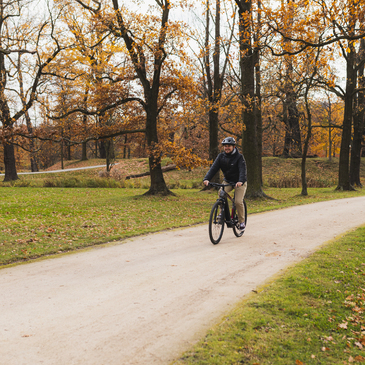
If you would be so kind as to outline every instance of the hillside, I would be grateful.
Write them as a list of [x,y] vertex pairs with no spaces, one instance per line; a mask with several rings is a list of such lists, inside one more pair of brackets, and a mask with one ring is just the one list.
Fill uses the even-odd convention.
[[[148,171],[148,160],[143,158],[136,159],[118,160],[108,176],[104,167],[86,170],[28,175],[20,175],[20,181],[15,182],[15,186],[43,186],[48,187],[59,186],[72,187],[76,186],[85,187],[126,187],[149,188],[149,176],[125,180],[128,175],[140,174]],[[301,159],[289,159],[267,157],[263,159],[263,177],[264,187],[277,187],[281,188],[301,186]],[[338,159],[329,160],[324,158],[312,158],[307,160],[307,178],[309,187],[327,187],[336,186],[338,173]],[[170,188],[197,188],[201,187],[202,180],[207,170],[206,166],[190,170],[175,170],[164,173],[165,179]],[[104,159],[93,159],[86,161],[64,161],[64,169],[90,166],[97,166],[106,164]],[[62,164],[58,163],[46,170],[49,172],[61,169]],[[361,171],[362,181],[365,181],[365,159],[363,159]],[[163,165],[170,164],[171,160],[164,160]],[[9,185],[2,182],[2,186]]]

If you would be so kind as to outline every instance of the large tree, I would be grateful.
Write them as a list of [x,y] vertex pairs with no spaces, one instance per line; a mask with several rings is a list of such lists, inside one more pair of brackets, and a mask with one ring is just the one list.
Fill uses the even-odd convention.
[[261,118],[258,118],[260,111],[258,107],[258,101],[255,94],[255,67],[258,61],[255,49],[252,19],[253,13],[252,0],[235,0],[238,7],[239,21],[239,43],[240,59],[239,63],[240,71],[240,95],[243,106],[242,114],[243,132],[243,141],[242,150],[247,163],[248,185],[247,192],[247,196],[256,197],[261,197],[265,196],[262,189],[261,168],[262,164],[261,148],[260,150],[261,141],[260,124]]
[[[41,22],[31,18],[28,11],[34,2],[18,0],[0,0],[0,121],[2,125],[1,135],[4,149],[5,181],[9,181],[18,179],[15,162],[14,147],[12,143],[15,123],[28,113],[37,98],[37,93],[46,67],[55,59],[62,49],[57,37],[55,22],[57,15]],[[18,77],[16,56],[22,54],[22,60],[27,59],[28,70],[26,92],[22,79]]]
[[361,152],[365,129],[365,76],[364,72],[365,62],[365,38],[360,41],[359,51],[358,53],[356,69],[358,73],[358,92],[355,98],[355,108],[353,118],[353,140],[351,152],[350,169],[350,182],[351,186],[356,186],[363,187],[360,178]]
[[[158,137],[158,121],[162,111],[168,101],[177,90],[177,83],[173,81],[174,77],[180,85],[183,81],[181,70],[177,69],[173,61],[168,62],[168,57],[179,48],[178,42],[174,43],[174,39],[179,37],[179,27],[177,23],[171,21],[170,12],[174,4],[169,0],[156,0],[155,5],[149,8],[147,14],[143,14],[129,6],[119,5],[118,0],[103,1],[93,0],[92,3],[80,0],[74,0],[80,5],[91,13],[98,21],[100,25],[118,40],[122,40],[129,56],[128,63],[133,67],[133,76],[129,76],[130,82],[139,91],[131,101],[138,102],[142,107],[146,115],[145,124],[146,138],[149,151],[149,160],[151,184],[148,194],[161,194],[165,195],[171,193],[166,185],[161,168],[161,142]],[[123,72],[122,65],[120,67],[121,75]],[[175,78],[181,76],[180,81]]]
[[[273,39],[277,38],[290,41],[291,47],[283,51],[276,48],[277,42],[271,42],[272,53],[277,55],[292,54],[297,54],[309,47],[319,48],[324,47],[331,48],[342,55],[346,64],[346,79],[345,90],[340,86],[335,87],[332,80],[325,81],[324,86],[343,98],[345,104],[339,165],[338,190],[348,190],[352,189],[350,182],[350,148],[351,142],[354,110],[353,106],[354,98],[360,90],[357,86],[357,74],[358,70],[356,61],[358,44],[359,40],[365,37],[365,27],[364,22],[365,0],[320,0],[300,2],[288,0],[286,7],[282,0],[279,10],[267,9],[266,14],[269,20],[268,24],[273,33]],[[283,13],[278,18],[285,17],[292,3],[291,11],[300,14],[293,30],[281,27],[281,23],[277,21],[279,12]]]
[[[219,125],[219,111],[221,102],[223,98],[224,86],[224,80],[227,68],[229,64],[229,53],[232,41],[234,26],[234,21],[230,27],[231,31],[227,40],[221,33],[221,0],[215,0],[215,17],[212,17],[212,5],[210,0],[206,0],[206,7],[205,38],[202,63],[204,86],[204,95],[207,99],[209,109],[208,113],[209,133],[209,159],[214,160],[217,156],[219,152],[219,143],[218,139]],[[214,35],[212,35],[210,26],[211,16],[213,19]],[[226,14],[227,17],[232,14]],[[222,59],[222,52],[224,57]]]

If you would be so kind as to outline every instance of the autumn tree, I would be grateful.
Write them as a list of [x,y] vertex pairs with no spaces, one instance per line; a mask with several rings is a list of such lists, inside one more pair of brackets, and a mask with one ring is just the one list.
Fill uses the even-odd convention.
[[[22,67],[22,53],[19,52],[17,62],[14,66],[16,67],[18,75],[19,90],[17,90],[20,99],[22,103],[23,107],[26,107],[27,101],[27,96],[25,93],[24,77],[23,72],[26,71]],[[27,143],[23,143],[21,147],[28,151],[30,155],[30,163],[32,172],[36,172],[39,170],[36,152],[37,147],[33,138],[30,138],[27,145]],[[31,117],[28,109],[24,114],[25,123],[27,128],[28,134],[31,135],[33,134],[33,127]]]
[[301,195],[306,196],[308,195],[308,188],[306,172],[306,162],[309,145],[312,135],[312,112],[309,99],[309,95],[312,90],[316,85],[315,84],[316,80],[315,79],[318,73],[319,67],[320,50],[317,50],[317,52],[307,52],[307,59],[301,64],[305,66],[304,67],[305,80],[304,95],[304,102],[305,106],[307,123],[306,128],[306,137],[304,143],[302,155],[301,167],[301,171],[302,187]]
[[[14,131],[15,123],[28,113],[38,96],[38,90],[46,67],[54,61],[63,48],[58,38],[56,23],[58,14],[53,14],[46,22],[31,17],[29,10],[33,3],[20,0],[0,0],[0,117],[2,128],[1,134],[4,151],[5,176],[4,181],[9,181],[18,179],[15,162],[14,149],[12,142]],[[27,63],[32,65],[31,69],[28,69],[26,86],[19,86],[17,68],[16,55],[22,55],[22,60],[27,59]],[[19,92],[20,87],[24,89]]]
[[350,164],[350,182],[351,186],[363,187],[360,178],[361,153],[363,140],[365,131],[365,77],[364,73],[365,61],[365,38],[360,40],[360,41],[356,64],[358,87],[358,91],[354,99],[353,129],[353,137]]
[[[65,37],[71,46],[63,55],[62,61],[48,69],[48,83],[54,86],[50,89],[44,104],[47,104],[48,114],[47,118],[52,121],[55,133],[36,137],[42,140],[50,140],[67,146],[68,156],[72,146],[82,145],[82,160],[87,158],[86,146],[93,140],[95,148],[94,155],[105,158],[108,172],[114,155],[114,145],[113,138],[119,135],[136,132],[144,132],[143,124],[140,115],[143,111],[134,98],[128,96],[131,92],[133,80],[126,75],[131,72],[130,67],[125,66],[125,50],[93,14],[80,8],[77,15],[69,9],[72,4],[61,1],[56,4],[62,13],[62,20],[66,28]],[[125,105],[135,100],[132,108]]]
[[251,0],[235,0],[238,8],[239,20],[239,46],[240,58],[239,62],[240,76],[240,95],[243,107],[242,113],[243,133],[243,141],[242,150],[247,163],[248,185],[247,192],[247,196],[256,197],[262,197],[266,195],[262,191],[261,168],[261,151],[260,146],[261,142],[260,123],[261,119],[258,118],[259,109],[255,95],[255,66],[258,60],[255,56],[255,49],[253,29],[253,5]]
[[341,99],[336,97],[334,93],[325,92],[323,99],[320,103],[320,109],[318,125],[320,130],[316,133],[318,136],[316,140],[316,151],[319,151],[323,148],[325,148],[325,154],[330,161],[339,151],[339,146],[341,142],[341,134],[342,128],[340,120],[343,120],[343,103]]
[[[295,66],[299,66],[291,55],[287,54],[283,56],[283,64],[284,70],[282,90],[284,95],[283,100],[283,114],[282,112],[283,121],[286,127],[285,140],[283,151],[283,156],[288,157],[301,157],[302,153],[302,148],[299,124],[299,112],[297,107],[299,95],[298,90],[295,90]],[[282,1],[281,5],[285,8],[283,19],[278,19],[289,36],[293,32],[293,28],[295,23],[295,16],[294,7],[296,3],[292,1]],[[291,50],[291,40],[284,38],[283,41],[283,49],[287,50]]]
[[[221,34],[221,17],[222,9],[220,0],[215,0],[215,14],[213,28],[214,26],[214,36],[211,35],[210,23],[212,14],[212,3],[208,0],[206,2],[206,13],[204,50],[202,59],[204,86],[204,93],[208,99],[209,113],[208,111],[209,129],[209,159],[214,160],[217,156],[219,152],[218,132],[219,128],[219,109],[223,96],[224,80],[227,68],[229,64],[229,54],[232,41],[233,31],[235,26],[234,22],[230,26],[231,30],[227,40],[223,43],[225,38]],[[228,17],[232,14],[224,14]],[[211,46],[211,38],[213,44]],[[222,58],[222,52],[224,57]]]
[[[101,115],[118,106],[130,103],[140,104],[145,114],[145,130],[149,155],[149,160],[151,184],[148,194],[170,194],[163,177],[161,166],[161,148],[162,144],[158,137],[158,122],[163,110],[178,90],[184,87],[184,82],[191,80],[183,75],[177,61],[182,43],[179,23],[170,21],[170,11],[176,6],[169,0],[162,1],[156,0],[155,6],[150,7],[149,13],[144,15],[133,9],[132,3],[129,7],[119,5],[117,0],[103,2],[95,0],[90,3],[79,0],[75,0],[82,8],[88,11],[107,37],[112,35],[117,43],[122,41],[128,58],[126,62],[119,66],[118,72],[111,78],[110,83],[123,83],[129,87],[122,90],[126,92],[115,93],[115,101],[92,112],[87,112],[91,115]],[[174,52],[175,58],[170,57]],[[127,74],[125,70],[131,73]]]
[[333,50],[339,51],[346,63],[346,83],[344,91],[340,85],[334,85],[332,80],[325,83],[326,87],[342,97],[345,105],[339,166],[339,179],[337,189],[344,190],[352,189],[349,172],[350,164],[350,153],[354,96],[359,92],[357,81],[358,68],[356,64],[358,44],[359,40],[365,37],[364,15],[365,9],[365,4],[363,0],[349,0],[345,1],[335,0],[316,0],[314,1],[288,1],[295,4],[294,11],[303,13],[307,16],[302,16],[295,26],[295,31],[289,32],[278,23],[276,10],[268,9],[266,13],[269,19],[269,27],[275,35],[291,42],[293,48],[282,51],[277,50],[276,43],[272,43],[272,52],[277,55],[292,54],[297,54],[309,47],[319,48],[332,46]]

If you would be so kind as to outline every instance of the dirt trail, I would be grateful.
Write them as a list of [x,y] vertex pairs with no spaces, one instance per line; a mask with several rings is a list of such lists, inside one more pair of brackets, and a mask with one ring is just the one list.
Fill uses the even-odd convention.
[[365,223],[365,197],[361,197],[313,204],[249,216],[247,231],[242,238],[236,238],[231,230],[227,229],[220,244],[214,246],[209,242],[207,225],[203,225],[139,237],[108,247],[102,247],[52,259],[0,270],[0,365],[70,365],[79,364],[96,365],[168,364],[175,359],[196,340],[203,336],[206,330],[244,296],[281,270],[307,256],[322,244],[340,234]]

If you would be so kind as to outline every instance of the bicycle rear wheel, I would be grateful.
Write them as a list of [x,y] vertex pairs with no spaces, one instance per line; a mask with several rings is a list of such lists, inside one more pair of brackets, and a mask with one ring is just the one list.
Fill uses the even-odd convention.
[[[238,216],[236,211],[235,210],[234,219],[235,223],[233,227],[233,230],[236,237],[241,237],[245,231],[240,229],[240,224],[238,220]],[[245,200],[243,200],[244,211],[245,225],[247,228],[247,206]]]
[[224,208],[222,203],[220,202],[216,202],[213,206],[210,214],[209,223],[209,235],[210,239],[213,244],[218,244],[220,241],[222,237],[224,229]]

